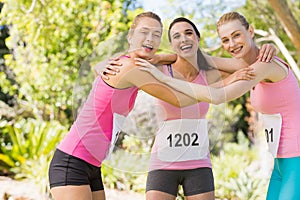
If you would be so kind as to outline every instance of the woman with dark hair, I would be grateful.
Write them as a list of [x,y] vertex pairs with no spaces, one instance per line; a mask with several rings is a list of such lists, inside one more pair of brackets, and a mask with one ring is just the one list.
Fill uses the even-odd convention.
[[[178,191],[178,186],[182,185],[186,199],[205,200],[214,199],[214,180],[211,165],[210,157],[206,115],[208,111],[209,104],[205,102],[196,103],[188,106],[175,106],[163,100],[157,100],[157,116],[160,126],[155,138],[150,160],[150,167],[147,180],[146,193],[147,200],[155,200],[159,199],[172,200],[176,199]],[[220,82],[221,75],[219,71],[210,67],[206,60],[199,49],[200,33],[194,24],[186,18],[181,17],[174,20],[170,25],[168,33],[170,43],[178,58],[174,63],[156,67],[167,76],[179,79],[204,86],[211,85],[218,87],[241,79],[248,80],[254,78],[251,69],[245,69],[236,72]],[[147,60],[136,58],[135,64],[141,66],[150,64]],[[226,69],[229,64],[233,68],[228,59],[223,59],[226,61],[223,68]],[[234,62],[238,68],[241,62]],[[109,80],[115,76],[108,75]],[[124,66],[119,69],[122,70]]]
[[[150,160],[150,167],[147,179],[146,196],[147,200],[154,200],[159,199],[172,200],[176,198],[179,185],[182,185],[186,199],[201,199],[205,200],[214,199],[214,181],[209,153],[209,145],[206,115],[210,104],[202,102],[183,108],[177,108],[164,101],[157,100],[158,109],[157,110],[157,118],[159,119],[160,125],[155,138]],[[182,17],[174,20],[169,26],[168,35],[171,46],[174,51],[177,55],[176,61],[172,64],[163,66],[162,72],[167,76],[206,86],[214,83],[218,81],[220,77],[217,70],[210,70],[199,48],[200,33],[194,24],[188,19]],[[138,59],[137,64],[142,65],[148,61]]]
[[134,63],[136,58],[151,59],[161,43],[162,25],[160,18],[155,13],[149,12],[145,12],[136,16],[131,26],[127,39],[128,39],[129,47],[127,54],[123,56],[119,60],[123,65],[121,72],[109,80],[104,80],[99,76],[95,79],[91,90],[86,102],[80,112],[76,120],[73,124],[69,132],[57,147],[53,158],[50,164],[49,173],[50,186],[52,195],[55,200],[105,200],[105,195],[101,175],[101,166],[102,162],[108,155],[110,146],[114,144],[112,139],[118,132],[121,127],[116,124],[122,124],[122,120],[132,110],[137,94],[138,88],[173,105],[178,106],[184,106],[196,103],[195,100],[160,83],[152,76],[149,73],[141,71]]
[[247,81],[240,80],[221,88],[214,88],[188,82],[172,78],[162,73],[153,66],[144,62],[142,69],[149,72],[162,82],[200,101],[217,104],[233,100],[250,91],[250,99],[254,109],[262,114],[266,137],[270,153],[274,156],[274,166],[269,185],[267,199],[272,200],[279,199],[296,200],[300,199],[299,187],[297,183],[300,179],[300,126],[299,122],[300,116],[300,90],[298,82],[290,67],[281,59],[276,56],[270,63],[259,62],[256,58],[259,53],[259,49],[255,44],[254,39],[254,28],[250,26],[245,17],[236,12],[230,12],[223,15],[219,20],[217,24],[219,37],[221,38],[223,48],[237,60],[242,60],[252,67],[255,73],[255,79]]

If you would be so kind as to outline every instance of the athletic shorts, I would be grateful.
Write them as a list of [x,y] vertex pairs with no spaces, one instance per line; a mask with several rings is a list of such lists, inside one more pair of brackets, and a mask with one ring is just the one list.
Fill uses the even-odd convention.
[[177,197],[178,189],[179,185],[182,185],[185,196],[189,196],[214,191],[214,180],[212,170],[211,168],[196,168],[198,169],[182,170],[158,170],[150,171],[148,174],[146,187],[146,191],[154,190],[164,192],[172,195]]
[[274,161],[274,166],[272,174],[270,179],[269,186],[267,194],[267,200],[282,199],[287,200],[299,200],[300,198],[300,192],[299,188],[300,180],[300,155],[299,157],[283,158],[275,158]]
[[49,172],[49,176],[50,188],[58,186],[75,185],[90,185],[91,191],[95,191],[104,190],[104,188],[101,176],[101,168],[90,164],[78,158],[65,153],[57,149],[52,160],[50,164]]

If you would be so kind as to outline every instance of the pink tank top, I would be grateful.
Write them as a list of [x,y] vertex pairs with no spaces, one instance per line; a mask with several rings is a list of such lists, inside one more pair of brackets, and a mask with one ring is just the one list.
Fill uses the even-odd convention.
[[76,120],[73,124],[69,132],[58,147],[61,151],[79,158],[95,166],[100,166],[107,154],[111,142],[113,125],[113,113],[116,113],[125,116],[131,111],[134,105],[138,89],[137,87],[132,87],[125,89],[119,89],[111,87],[102,80],[99,75],[95,80],[89,95],[85,103]]
[[285,64],[288,68],[288,74],[286,78],[280,81],[272,83],[266,82],[261,82],[254,87],[251,91],[250,99],[253,106],[255,110],[261,113],[266,114],[275,114],[280,113],[282,118],[282,122],[281,133],[277,155],[278,158],[284,158],[291,157],[300,156],[300,89],[296,78],[291,70],[285,62],[278,58],[276,59]]
[[[200,103],[181,108],[176,107],[166,102],[157,99],[156,103],[157,109],[157,117],[159,121],[164,121],[178,119],[205,119],[209,108],[209,104],[205,102],[200,102]],[[150,161],[150,171],[158,169],[179,170],[192,169],[204,167],[208,167],[211,168],[211,163],[210,158],[208,153],[207,158],[199,160],[195,160],[176,162],[168,162],[162,161],[158,158],[157,153],[157,143],[155,140],[152,150]],[[199,75],[191,82],[206,85],[207,85],[206,77],[206,73],[204,70],[200,70]],[[163,69],[164,73],[172,77],[172,70],[171,66],[164,66]]]

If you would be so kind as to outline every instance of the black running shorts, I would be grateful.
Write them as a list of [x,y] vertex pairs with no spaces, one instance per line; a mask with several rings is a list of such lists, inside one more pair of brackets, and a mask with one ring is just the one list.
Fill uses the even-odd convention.
[[49,172],[49,176],[50,188],[58,186],[75,185],[90,185],[91,191],[95,191],[104,190],[104,188],[101,176],[101,168],[90,164],[78,158],[65,153],[57,149],[52,160],[50,164]]
[[214,180],[212,170],[211,168],[196,168],[198,169],[182,170],[158,170],[150,171],[148,174],[146,187],[146,191],[154,190],[164,192],[172,195],[177,197],[178,189],[179,185],[182,185],[185,196],[189,196],[214,191]]

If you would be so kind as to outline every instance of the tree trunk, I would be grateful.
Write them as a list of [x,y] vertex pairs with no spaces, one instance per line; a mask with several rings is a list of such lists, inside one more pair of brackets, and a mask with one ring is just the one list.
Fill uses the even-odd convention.
[[297,54],[299,60],[300,58],[300,36],[299,38],[300,32],[300,26],[291,12],[286,1],[287,0],[268,0],[268,1],[276,13],[284,28],[287,34],[293,43],[298,53]]

